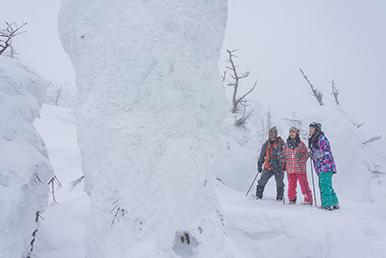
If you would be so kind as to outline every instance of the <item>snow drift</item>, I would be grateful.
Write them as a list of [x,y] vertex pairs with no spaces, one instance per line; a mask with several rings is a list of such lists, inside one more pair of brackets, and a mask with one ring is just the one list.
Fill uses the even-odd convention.
[[49,161],[45,143],[32,124],[36,117],[39,117],[39,111],[45,97],[45,91],[49,83],[42,78],[29,68],[12,59],[0,57],[0,176],[0,257],[9,257],[33,255],[33,243],[40,223],[41,215],[48,206],[49,190],[48,182],[54,177],[53,169]]
[[79,111],[77,131],[85,177],[85,189],[90,196],[92,209],[86,236],[86,257],[176,257],[181,256],[204,257],[227,257],[231,255],[224,243],[224,227],[221,222],[222,216],[214,188],[216,165],[220,152],[217,142],[220,137],[217,127],[224,119],[227,111],[226,99],[221,83],[218,68],[218,61],[226,24],[226,2],[221,0],[209,1],[178,0],[158,1],[84,1],[65,0],[62,4],[59,22],[61,41],[75,68],[77,85],[81,91],[82,105]]

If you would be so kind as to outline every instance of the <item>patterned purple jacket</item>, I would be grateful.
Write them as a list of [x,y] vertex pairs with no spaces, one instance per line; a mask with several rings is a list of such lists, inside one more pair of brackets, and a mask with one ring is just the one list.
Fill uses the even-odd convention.
[[334,160],[330,146],[330,144],[328,140],[325,135],[321,135],[318,140],[318,144],[311,147],[311,153],[320,153],[322,158],[318,159],[314,158],[312,159],[316,174],[318,175],[322,173],[330,171],[334,173],[334,174],[337,172]]

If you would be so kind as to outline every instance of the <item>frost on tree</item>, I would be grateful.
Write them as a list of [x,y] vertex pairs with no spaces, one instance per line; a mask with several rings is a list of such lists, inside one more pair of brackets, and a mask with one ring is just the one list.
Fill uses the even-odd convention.
[[81,91],[82,105],[79,111],[78,140],[82,154],[82,164],[85,177],[85,189],[90,196],[92,210],[86,235],[87,257],[173,257],[193,255],[197,257],[229,257],[230,253],[225,245],[225,227],[214,189],[216,165],[219,156],[217,127],[225,117],[228,108],[218,69],[218,61],[224,35],[227,14],[226,1],[220,0],[205,1],[199,0],[134,1],[122,0],[113,1],[65,0],[62,4],[59,20],[59,26],[61,41],[75,68],[77,85]]
[[35,239],[39,238],[38,228],[42,214],[48,206],[50,189],[48,184],[54,176],[53,169],[48,159],[45,143],[32,124],[36,117],[39,117],[40,108],[44,101],[46,89],[49,83],[29,69],[13,59],[0,56],[0,188],[0,257],[33,257]]

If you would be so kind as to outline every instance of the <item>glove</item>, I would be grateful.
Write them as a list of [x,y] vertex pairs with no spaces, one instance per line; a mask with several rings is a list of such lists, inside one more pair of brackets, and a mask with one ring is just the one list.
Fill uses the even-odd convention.
[[296,152],[295,155],[295,156],[297,159],[301,159],[302,157],[301,153],[300,152]]
[[258,163],[258,172],[261,173],[262,171],[262,165],[259,165]]
[[324,156],[323,155],[321,152],[317,151],[318,152],[314,152],[312,156],[314,159],[320,159]]

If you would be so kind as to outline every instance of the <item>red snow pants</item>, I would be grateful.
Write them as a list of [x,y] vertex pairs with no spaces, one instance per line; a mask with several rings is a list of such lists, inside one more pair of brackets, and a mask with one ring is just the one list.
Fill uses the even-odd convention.
[[297,186],[297,182],[298,180],[301,187],[302,194],[304,195],[304,202],[308,202],[313,203],[312,194],[310,189],[309,186],[306,174],[305,174],[291,173],[293,174],[288,174],[288,185],[289,183],[288,190],[288,196],[289,200],[294,200],[296,197],[297,192],[296,190]]

